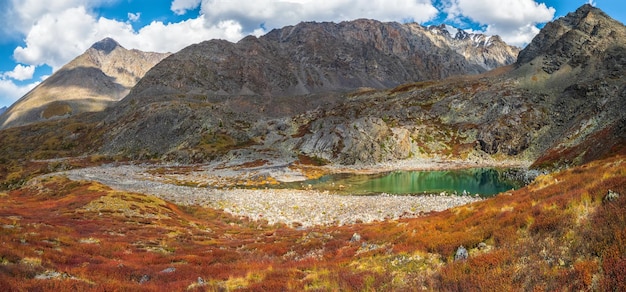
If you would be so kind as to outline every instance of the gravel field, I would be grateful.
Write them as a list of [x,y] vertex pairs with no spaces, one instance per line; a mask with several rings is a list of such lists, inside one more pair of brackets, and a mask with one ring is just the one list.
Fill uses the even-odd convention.
[[414,217],[426,212],[443,210],[481,200],[480,198],[469,196],[438,195],[403,196],[383,194],[372,196],[355,196],[341,195],[313,190],[264,189],[260,190],[240,189],[218,189],[207,187],[197,187],[183,186],[169,183],[161,177],[147,172],[151,167],[143,165],[125,165],[119,166],[107,165],[96,167],[71,170],[61,173],[73,180],[84,180],[100,182],[114,189],[152,195],[182,205],[199,205],[223,210],[236,216],[242,216],[257,220],[266,220],[270,223],[284,223],[290,225],[307,227],[312,225],[349,224],[357,222],[369,222],[406,217]]

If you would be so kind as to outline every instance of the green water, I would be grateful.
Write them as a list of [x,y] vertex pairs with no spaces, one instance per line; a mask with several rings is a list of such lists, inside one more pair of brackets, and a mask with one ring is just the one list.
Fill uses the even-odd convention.
[[408,194],[439,193],[443,192],[460,194],[467,193],[474,195],[489,196],[519,187],[519,183],[504,179],[500,172],[494,169],[466,169],[464,170],[432,171],[397,171],[388,173],[372,175],[338,174],[325,176],[319,179],[300,182],[300,187],[309,187],[320,190],[330,190],[348,194],[373,194],[377,193],[400,194]]

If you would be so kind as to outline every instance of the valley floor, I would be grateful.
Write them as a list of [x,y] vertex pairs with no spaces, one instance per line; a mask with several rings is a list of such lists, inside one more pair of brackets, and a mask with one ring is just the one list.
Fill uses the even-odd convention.
[[450,169],[474,167],[524,167],[523,162],[501,162],[496,165],[476,162],[430,160],[414,160],[379,165],[372,167],[314,167],[289,163],[259,161],[253,162],[186,166],[145,164],[123,165],[109,164],[95,167],[75,169],[61,173],[73,180],[97,181],[114,189],[151,195],[182,205],[197,205],[225,211],[236,216],[276,223],[306,227],[316,225],[340,225],[358,222],[371,222],[393,219],[413,217],[433,211],[439,211],[481,200],[478,196],[460,196],[444,194],[433,194],[414,196],[381,194],[372,196],[359,196],[341,195],[332,191],[320,191],[303,185],[302,190],[284,189],[267,189],[267,185],[304,180],[313,177],[318,177],[327,173],[372,173],[396,170],[419,170]]
[[276,178],[289,181],[305,179],[303,171],[286,167],[262,167],[251,170],[224,169],[217,171],[199,167],[168,167],[149,165],[106,165],[96,167],[76,169],[62,173],[72,180],[96,181],[118,190],[152,195],[180,205],[196,205],[223,210],[231,214],[256,220],[264,220],[271,224],[276,223],[307,227],[315,225],[340,225],[361,222],[371,222],[417,216],[432,211],[439,211],[481,200],[478,196],[461,196],[442,194],[434,194],[418,196],[394,195],[385,194],[369,196],[359,196],[341,195],[330,192],[311,189],[298,190],[288,189],[272,189],[232,188],[233,184],[246,184],[250,186],[277,183]]

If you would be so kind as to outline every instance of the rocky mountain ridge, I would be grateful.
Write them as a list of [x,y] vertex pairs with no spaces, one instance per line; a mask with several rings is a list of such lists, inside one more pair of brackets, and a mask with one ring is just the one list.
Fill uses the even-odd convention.
[[[587,5],[547,26],[523,53],[515,66],[504,67],[484,75],[405,84],[390,90],[361,89],[350,93],[341,93],[337,80],[349,81],[355,86],[378,87],[362,76],[386,77],[378,80],[397,80],[410,71],[404,67],[368,66],[372,62],[382,65],[382,54],[398,54],[389,64],[402,64],[401,60],[416,60],[400,53],[419,46],[412,42],[384,41],[369,43],[364,41],[405,32],[398,24],[385,24],[378,30],[350,30],[342,33],[341,26],[368,26],[375,22],[363,20],[327,27],[321,24],[295,26],[273,31],[263,38],[247,38],[236,44],[214,41],[192,46],[170,57],[150,71],[124,100],[115,107],[105,123],[109,126],[102,151],[109,154],[122,153],[142,157],[160,157],[185,162],[244,157],[259,159],[294,161],[301,155],[339,164],[371,164],[410,159],[434,158],[475,160],[506,159],[531,162],[540,159],[554,160],[553,152],[571,150],[564,163],[580,163],[605,154],[624,141],[624,114],[626,89],[624,79],[624,26],[597,9]],[[340,58],[349,52],[333,45],[337,39],[355,41],[368,53],[344,63],[350,75],[341,80],[341,62],[318,62],[338,71],[337,75],[321,74],[305,63],[280,71],[272,65],[278,60],[266,52],[271,43],[268,38],[285,47],[285,42],[301,44],[292,56],[313,58],[330,49]],[[548,30],[563,23],[578,23],[580,27],[593,26],[593,20],[602,25],[584,32],[589,39],[586,46],[570,46],[571,35],[583,33],[576,27],[571,27],[560,36]],[[226,66],[237,54],[222,58],[217,52],[238,47],[257,61],[237,63],[232,67]],[[550,72],[543,70],[545,63],[562,62],[563,53],[587,60],[585,64],[575,62]],[[561,50],[540,49],[545,35],[550,35]],[[446,28],[416,28],[434,31],[442,38],[453,39]],[[443,64],[439,69],[466,63],[453,61],[463,59],[460,54],[453,54],[452,63]],[[321,89],[331,89],[331,93],[287,96]],[[305,85],[297,74],[290,75],[294,68],[308,78],[311,84]],[[604,145],[591,150],[584,145],[602,139]],[[453,40],[468,39],[475,46],[475,40],[458,32]],[[421,41],[435,48],[437,43],[422,35]],[[331,34],[315,30],[321,27],[338,29]],[[541,53],[531,61],[523,63],[533,51]],[[431,66],[427,74],[439,75],[442,71]],[[272,78],[283,73],[294,78]],[[478,42],[488,46],[490,40],[482,39]],[[218,66],[216,71],[198,70]],[[301,92],[291,90],[302,84]],[[456,68],[483,68],[477,65]],[[423,56],[421,64],[429,64]],[[323,38],[338,35],[343,38]]]
[[501,66],[511,64],[515,62],[519,52],[519,48],[508,46],[498,35],[491,36],[480,34],[469,33],[463,30],[447,25],[443,24],[438,26],[429,26],[427,29],[432,32],[431,39],[435,42],[442,42],[463,56],[472,63],[478,64],[487,70],[491,70]]
[[471,39],[458,39],[443,35],[437,30],[429,29],[418,24],[383,23],[373,20],[362,19],[340,23],[320,23],[308,22],[273,30],[259,38],[249,36],[236,43],[219,40],[212,40],[190,46],[171,56],[152,69],[131,92],[129,98],[141,103],[141,97],[188,95],[204,95],[214,99],[224,96],[256,95],[266,97],[303,95],[330,92],[345,92],[365,87],[381,89],[393,87],[406,82],[445,78],[450,76],[481,73],[496,66],[506,65],[514,62],[518,49],[501,42],[493,42],[489,45],[477,48]]
[[153,66],[169,54],[145,52],[137,50],[127,50],[114,40],[110,38],[106,38],[96,43],[82,54],[64,66],[12,105],[4,114],[0,115],[0,128],[13,127],[50,119],[64,118],[84,112],[100,111],[123,98],[144,74]]

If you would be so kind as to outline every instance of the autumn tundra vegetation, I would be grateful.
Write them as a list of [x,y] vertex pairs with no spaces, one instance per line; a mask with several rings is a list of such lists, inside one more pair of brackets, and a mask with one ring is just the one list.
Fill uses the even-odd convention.
[[[546,25],[533,41],[520,51],[501,42],[486,42],[484,36],[444,33],[445,28],[364,20],[339,23],[304,23],[275,30],[263,37],[248,37],[237,43],[215,40],[193,45],[167,57],[150,56],[116,98],[100,112],[82,112],[69,100],[71,91],[61,92],[66,101],[40,107],[48,94],[58,87],[59,73],[22,100],[30,111],[18,120],[18,105],[1,114],[0,147],[0,291],[563,291],[626,291],[626,88],[623,74],[626,67],[626,27],[590,5]],[[271,188],[293,173],[302,180],[330,173],[457,167],[504,166],[518,166],[529,179],[523,186],[441,211],[417,212],[404,216],[324,224],[272,221],[262,214],[248,216],[214,205],[185,202],[185,194],[156,194],[122,188],[128,177],[113,177],[112,168],[146,167],[134,174],[147,181],[194,190],[236,193],[244,188]],[[132,58],[109,38],[87,50],[87,56]],[[101,68],[91,63],[97,76],[125,72],[123,67]],[[65,80],[88,86],[93,79],[71,77]],[[83,180],[71,176],[71,171],[83,171]],[[305,206],[297,206],[308,212],[326,212]],[[318,192],[320,201],[329,193]]]
[[[155,197],[118,191],[94,182],[73,181],[57,176],[32,181],[19,188],[0,193],[0,285],[6,291],[66,290],[83,291],[136,290],[155,291],[195,290],[222,291],[340,290],[351,291],[420,290],[504,291],[519,290],[626,290],[624,275],[626,228],[626,181],[626,153],[621,153],[579,166],[540,176],[525,188],[503,193],[489,199],[440,212],[434,212],[415,218],[337,226],[318,226],[304,229],[235,217],[218,210],[193,206],[178,206]],[[467,247],[468,259],[454,261],[458,246]]]

